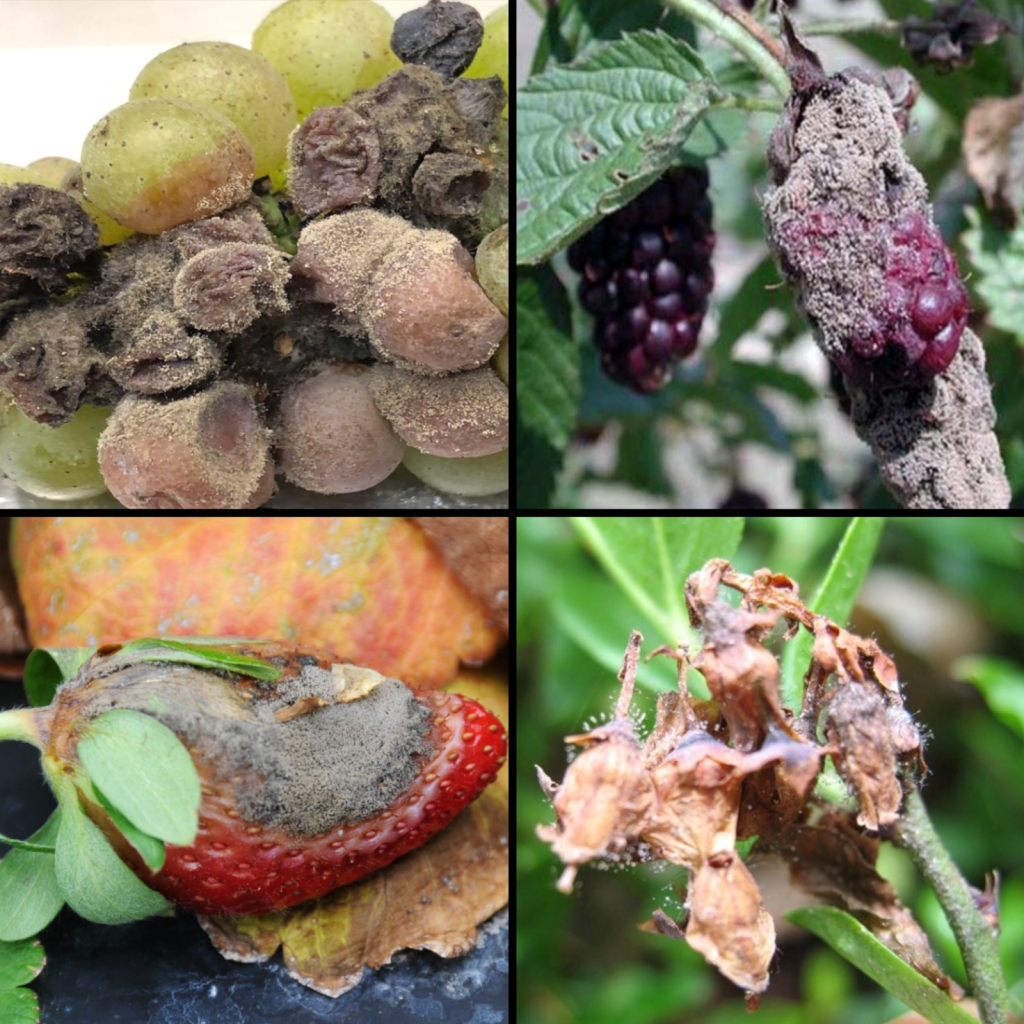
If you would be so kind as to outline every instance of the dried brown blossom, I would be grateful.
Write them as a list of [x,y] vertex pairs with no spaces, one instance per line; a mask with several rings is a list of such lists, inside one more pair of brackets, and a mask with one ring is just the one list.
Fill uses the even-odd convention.
[[856,821],[865,828],[875,831],[893,824],[898,818],[903,791],[896,775],[897,764],[895,749],[887,724],[885,709],[879,694],[863,686],[845,684],[839,686],[827,707],[825,733],[836,750],[834,757],[839,772],[856,793],[861,809]]
[[949,72],[956,68],[963,68],[972,65],[974,47],[993,43],[1012,29],[1010,24],[980,5],[974,0],[961,0],[961,2],[939,4],[928,18],[910,17],[904,22],[902,38],[903,44],[918,64],[933,64],[941,72]]
[[773,920],[763,906],[757,884],[737,853],[704,864],[691,877],[688,889],[689,917],[686,929],[686,942],[699,952],[727,978],[746,991],[759,993],[767,989],[769,965],[775,950],[775,932]]
[[[885,831],[899,819],[906,778],[921,764],[921,736],[902,703],[896,666],[873,640],[861,638],[805,607],[793,580],[765,569],[750,576],[735,573],[725,560],[713,560],[687,580],[685,595],[691,620],[704,636],[695,655],[683,647],[657,649],[677,660],[679,691],[659,696],[655,726],[642,743],[629,713],[641,637],[633,632],[619,677],[622,687],[612,722],[566,741],[586,746],[558,784],[538,768],[540,786],[557,811],[558,823],[536,830],[567,865],[558,888],[571,890],[579,865],[596,858],[626,863],[651,857],[688,867],[685,925],[658,910],[645,928],[687,942],[754,999],[767,987],[775,930],[754,880],[736,848],[737,836],[756,839],[756,851],[783,855],[797,884],[856,915],[889,947],[937,985],[951,991],[951,984],[936,966],[923,933],[874,868],[879,839],[865,833]],[[796,716],[781,704],[777,656],[765,645],[781,618],[791,623],[783,641],[805,627],[814,638],[803,703]],[[858,800],[856,812],[839,812],[813,793],[824,755],[830,754]],[[705,675],[713,700],[692,701],[685,683],[690,665]],[[742,593],[738,608],[718,597],[722,584]],[[820,724],[828,744],[818,742]]]

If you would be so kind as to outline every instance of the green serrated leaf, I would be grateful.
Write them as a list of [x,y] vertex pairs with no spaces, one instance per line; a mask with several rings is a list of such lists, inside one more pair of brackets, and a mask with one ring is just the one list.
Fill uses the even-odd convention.
[[139,830],[116,808],[94,783],[93,790],[99,802],[108,813],[118,829],[141,856],[152,871],[159,872],[164,865],[166,856],[165,846],[162,841]]
[[190,755],[176,735],[156,719],[135,710],[117,709],[100,715],[89,723],[78,746],[78,754],[93,783],[130,822],[147,835],[183,846],[191,845],[196,836],[200,795],[198,775]]
[[30,939],[48,925],[63,906],[64,900],[57,883],[54,868],[54,852],[61,819],[61,811],[59,806],[44,825],[31,838],[31,842],[50,852],[32,852],[22,849],[11,850],[0,864],[0,940],[7,942]]
[[37,648],[30,653],[26,661],[24,675],[25,691],[32,706],[41,707],[51,703],[58,687],[67,679],[74,675],[92,656],[96,650],[94,646],[80,648]]
[[973,288],[988,306],[988,319],[993,325],[1014,335],[1024,344],[1024,220],[1012,232],[994,223],[975,208],[969,207],[964,212],[970,226],[962,237],[970,262],[976,273],[971,282]]
[[[840,624],[845,624],[851,613],[863,581],[872,565],[886,517],[854,517],[849,524],[825,577],[808,603],[813,612],[824,615]],[[803,682],[810,660],[814,638],[807,630],[802,630],[787,646],[783,654],[781,687],[783,704],[798,712],[803,699]]]
[[61,785],[62,820],[56,846],[55,865],[57,880],[68,903],[79,915],[92,922],[104,924],[119,924],[142,919],[166,911],[170,905],[162,896],[145,886],[119,858],[98,828],[87,817],[79,804],[76,790],[68,783]]
[[[45,953],[41,944],[32,937],[21,940],[0,942],[0,990],[14,988],[28,984],[40,974],[45,964]],[[0,1017],[6,1023],[7,1018]]]
[[730,558],[738,547],[744,524],[743,517],[570,517],[578,532],[610,575],[638,608],[656,624],[660,632],[657,643],[673,643],[689,638],[690,631],[683,593],[685,578],[713,557]]
[[893,953],[852,916],[844,911],[829,907],[805,907],[786,914],[787,919],[823,939],[829,946],[880,985],[933,1024],[977,1024],[976,1019],[955,1003],[941,990]]
[[[517,237],[516,262],[540,263],[584,233],[607,214],[629,202],[679,160],[681,147],[720,93],[700,55],[687,44],[664,33],[644,31],[626,35],[616,42],[599,46],[571,66],[557,66],[529,80],[517,96]],[[720,140],[709,135],[703,148],[690,147],[691,155],[708,155],[719,151]]]
[[559,450],[566,447],[574,426],[580,391],[578,350],[571,333],[569,305],[564,288],[549,267],[516,270],[516,378],[517,408],[524,424]]
[[40,1017],[38,997],[33,991],[23,988],[8,990],[0,990],[0,1019],[6,1024],[38,1024]]
[[183,663],[202,668],[234,672],[267,681],[274,681],[280,678],[283,672],[282,668],[253,657],[218,648],[231,643],[220,638],[200,639],[142,638],[124,644],[114,657],[132,661],[158,661]]

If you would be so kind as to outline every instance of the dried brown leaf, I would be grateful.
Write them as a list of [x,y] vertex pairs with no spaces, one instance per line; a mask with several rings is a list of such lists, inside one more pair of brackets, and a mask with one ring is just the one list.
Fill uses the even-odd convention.
[[1024,187],[1024,94],[1009,98],[989,98],[978,101],[970,111],[965,122],[962,149],[967,170],[982,192],[987,207],[999,212],[1012,223],[1016,223],[1019,213],[1021,192]]
[[843,908],[855,916],[889,948],[923,975],[957,999],[963,994],[958,986],[942,972],[935,961],[926,936],[909,911],[900,901],[893,886],[878,874],[875,867],[880,841],[857,831],[845,816],[834,813],[825,816],[815,825],[798,826],[786,832],[780,844],[780,851],[788,862],[793,883],[828,903]]

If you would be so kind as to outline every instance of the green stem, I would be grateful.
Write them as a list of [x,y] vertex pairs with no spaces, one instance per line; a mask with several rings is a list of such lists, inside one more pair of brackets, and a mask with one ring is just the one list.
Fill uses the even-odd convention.
[[997,935],[976,905],[971,891],[940,839],[917,790],[912,790],[907,794],[905,811],[897,827],[895,842],[906,850],[933,889],[952,928],[963,957],[970,986],[977,1000],[983,1024],[1006,1024],[1009,1012],[1009,998],[1001,969]]
[[802,22],[799,26],[799,31],[802,36],[845,35],[863,33],[874,33],[886,35],[899,35],[903,24],[898,20],[890,19],[875,21],[837,20],[830,21]]
[[786,98],[790,91],[790,80],[781,58],[781,50],[776,42],[765,35],[759,39],[754,30],[764,31],[740,9],[736,9],[735,16],[719,7],[711,0],[663,0],[665,5],[676,10],[706,28],[735,49],[772,85],[782,98]]
[[15,709],[0,713],[0,741],[7,740],[15,740],[29,743],[43,750],[43,742],[38,730],[37,714],[32,709]]
[[780,113],[783,108],[783,104],[780,100],[767,97],[760,97],[741,94],[726,94],[714,104],[716,108],[732,108],[758,112],[765,112]]

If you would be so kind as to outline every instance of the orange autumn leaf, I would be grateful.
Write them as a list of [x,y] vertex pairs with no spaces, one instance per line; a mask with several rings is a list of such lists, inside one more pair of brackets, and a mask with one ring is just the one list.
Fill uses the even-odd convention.
[[[281,947],[287,972],[300,983],[335,998],[357,986],[365,971],[389,963],[396,952],[404,948],[426,949],[444,957],[459,956],[475,946],[477,927],[507,905],[509,892],[507,769],[483,795],[433,840],[374,875],[315,900],[279,913],[244,917],[200,917],[200,923],[224,958],[246,962],[266,961]],[[478,699],[508,724],[508,688],[492,676],[464,672],[445,689]]]
[[420,531],[403,517],[203,517],[21,517],[13,524],[12,551],[32,643],[38,646],[90,646],[150,635],[234,635],[309,644],[419,686],[438,686],[455,677],[460,661],[482,662],[495,651],[504,636],[490,621],[489,611],[458,582]]

